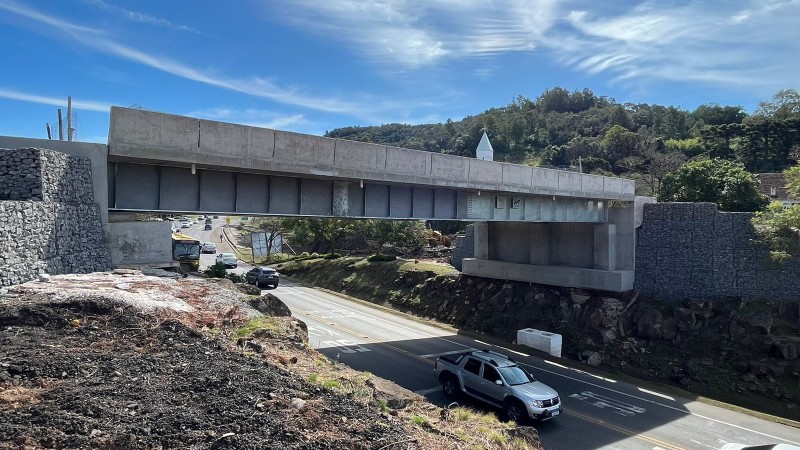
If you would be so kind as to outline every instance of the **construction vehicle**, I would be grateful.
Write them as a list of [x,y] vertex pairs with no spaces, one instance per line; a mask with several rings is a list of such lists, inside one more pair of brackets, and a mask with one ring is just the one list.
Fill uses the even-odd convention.
[[200,252],[201,242],[195,238],[178,232],[172,233],[172,250],[173,260],[178,261],[181,273],[197,272],[199,270],[200,260]]

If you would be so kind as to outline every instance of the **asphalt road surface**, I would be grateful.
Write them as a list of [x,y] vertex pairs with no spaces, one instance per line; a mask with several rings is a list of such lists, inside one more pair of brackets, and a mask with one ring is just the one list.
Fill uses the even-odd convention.
[[[564,449],[646,449],[650,450],[717,449],[728,443],[756,444],[787,443],[800,446],[800,430],[687,399],[676,398],[643,389],[631,384],[595,375],[586,371],[571,368],[530,355],[516,352],[422,323],[404,316],[283,279],[278,289],[269,290],[289,306],[294,316],[308,323],[310,345],[331,358],[363,371],[368,371],[427,397],[431,401],[442,406],[448,403],[433,373],[433,364],[437,356],[487,348],[508,354],[528,369],[536,378],[556,389],[562,398],[565,413],[553,419],[534,424],[540,433],[544,448],[549,450]],[[490,407],[474,402],[461,400],[472,407],[493,411]]]
[[[534,424],[540,434],[544,448],[549,450],[598,449],[645,449],[649,450],[718,449],[728,443],[755,445],[785,443],[800,446],[800,430],[687,399],[673,397],[644,389],[628,383],[600,376],[537,357],[534,350],[527,354],[496,346],[397,314],[282,278],[280,287],[270,291],[290,307],[294,316],[308,323],[310,345],[330,358],[390,380],[427,398],[434,403],[445,406],[449,403],[433,373],[433,364],[437,356],[488,348],[508,354],[529,370],[535,377],[558,391],[564,407],[563,415],[547,421]],[[230,247],[219,239],[220,228],[225,223],[223,218],[214,220],[212,231],[203,231],[203,223],[183,230],[186,234],[217,243],[218,251],[230,251]],[[461,398],[461,404],[488,411],[494,411],[491,407]],[[201,256],[201,269],[214,263],[215,255],[207,254]],[[245,273],[251,266],[241,261],[235,273]]]

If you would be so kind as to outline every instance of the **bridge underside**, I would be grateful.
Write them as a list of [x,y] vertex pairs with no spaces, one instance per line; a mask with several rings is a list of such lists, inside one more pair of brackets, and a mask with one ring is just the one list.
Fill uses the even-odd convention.
[[606,221],[607,215],[605,201],[491,192],[473,192],[449,188],[301,177],[284,174],[251,173],[204,169],[181,167],[124,162],[112,162],[109,167],[109,211],[195,212],[226,214],[371,218],[548,222],[582,222],[601,223]]

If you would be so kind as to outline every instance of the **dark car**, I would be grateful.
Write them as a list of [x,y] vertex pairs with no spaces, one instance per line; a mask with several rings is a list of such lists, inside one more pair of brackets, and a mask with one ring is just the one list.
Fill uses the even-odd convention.
[[206,230],[212,230],[212,225],[207,223],[206,225],[205,223],[204,230],[208,231]]
[[268,286],[277,287],[279,283],[279,274],[275,269],[268,267],[255,267],[246,273],[246,279],[247,283],[253,284],[261,288]]

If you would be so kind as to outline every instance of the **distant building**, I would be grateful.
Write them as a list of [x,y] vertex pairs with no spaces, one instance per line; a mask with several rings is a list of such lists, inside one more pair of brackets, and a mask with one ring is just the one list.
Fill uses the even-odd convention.
[[476,158],[482,160],[493,161],[493,149],[486,132],[484,132],[476,150]]
[[762,173],[756,175],[759,183],[758,188],[760,193],[769,196],[771,200],[781,202],[786,207],[796,204],[800,204],[800,200],[790,198],[788,190],[786,187],[786,180],[783,173]]

